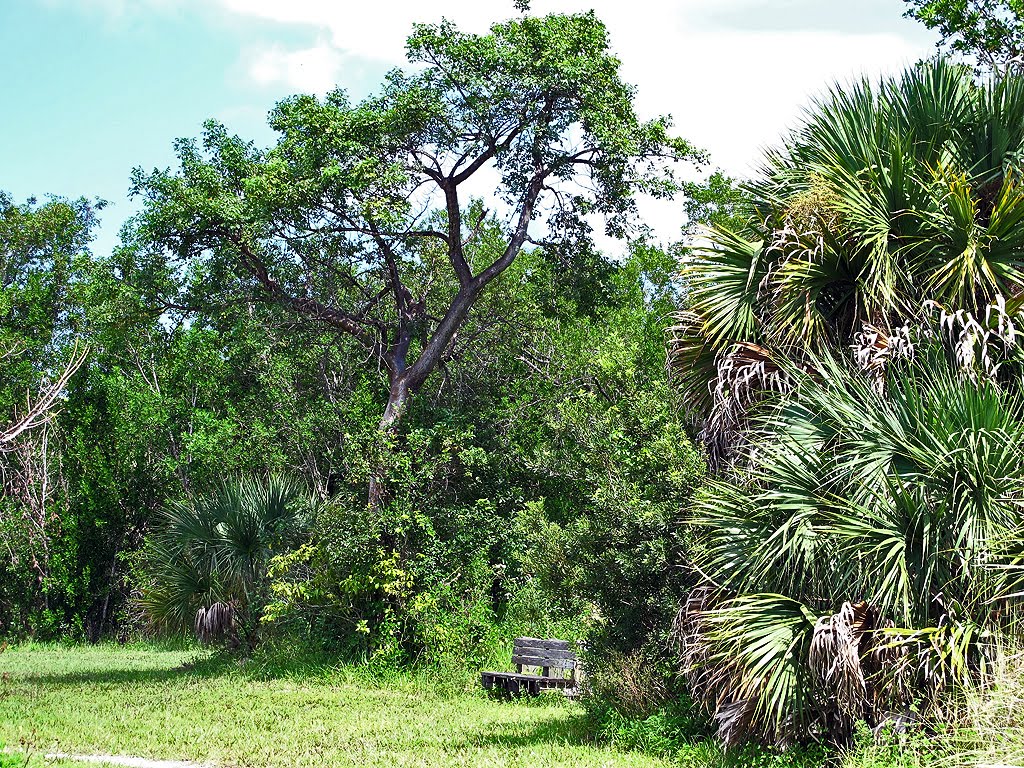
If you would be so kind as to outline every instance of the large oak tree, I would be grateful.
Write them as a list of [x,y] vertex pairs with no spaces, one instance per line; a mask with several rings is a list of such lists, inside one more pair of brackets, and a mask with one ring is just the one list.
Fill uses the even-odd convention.
[[[391,71],[378,94],[354,105],[340,89],[322,99],[299,95],[278,103],[269,121],[279,135],[275,146],[261,150],[210,121],[200,141],[182,140],[177,145],[180,169],[134,174],[134,193],[144,198],[144,210],[134,225],[138,245],[154,247],[206,279],[207,301],[238,299],[275,303],[306,322],[324,324],[358,341],[369,364],[387,373],[388,392],[379,429],[392,432],[414,394],[460,343],[459,334],[481,293],[533,242],[573,269],[593,260],[590,219],[603,214],[608,234],[622,237],[636,230],[636,194],[667,197],[677,190],[672,163],[700,160],[689,144],[670,135],[666,117],[643,122],[634,111],[634,89],[623,82],[603,24],[592,13],[519,19],[495,25],[486,36],[463,33],[449,23],[416,26],[408,42],[409,71]],[[381,489],[371,481],[370,503],[379,502]]]

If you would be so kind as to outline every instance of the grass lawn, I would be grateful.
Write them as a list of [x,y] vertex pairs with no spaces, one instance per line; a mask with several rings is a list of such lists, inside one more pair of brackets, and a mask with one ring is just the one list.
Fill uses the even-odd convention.
[[556,696],[543,696],[533,701],[501,702],[470,693],[446,695],[412,676],[381,683],[354,669],[306,671],[266,680],[233,663],[193,652],[141,647],[95,646],[91,647],[17,646],[0,653],[0,740],[14,747],[26,743],[34,753],[108,754],[209,762],[224,766],[479,766],[668,766],[669,761],[592,744],[581,708]]

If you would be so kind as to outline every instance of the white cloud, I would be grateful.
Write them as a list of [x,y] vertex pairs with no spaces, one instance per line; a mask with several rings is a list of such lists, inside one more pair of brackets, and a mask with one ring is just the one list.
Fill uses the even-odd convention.
[[[672,113],[678,133],[710,152],[713,163],[736,175],[750,175],[764,146],[776,144],[784,131],[798,121],[802,108],[834,82],[895,71],[930,52],[929,43],[910,39],[900,25],[901,4],[893,0],[891,34],[872,34],[814,29],[738,30],[709,18],[708,11],[744,15],[756,0],[677,0],[673,3],[638,0],[624,4],[621,0],[533,0],[532,13],[569,12],[592,6],[609,27],[613,49],[622,61],[624,78],[639,85],[638,104],[643,115]],[[437,22],[443,14],[463,29],[482,32],[496,19],[515,15],[512,3],[493,3],[465,0],[447,0],[441,8],[407,0],[352,4],[338,0],[219,0],[224,9],[239,16],[310,28],[346,57],[404,63],[404,41],[414,21]],[[269,82],[270,74],[302,90],[323,90],[329,71],[340,76],[340,59],[331,57],[326,42],[313,49],[289,54],[279,49],[263,54],[250,71],[261,82]],[[643,206],[645,218],[662,240],[675,240],[684,221],[679,205],[650,202]],[[307,76],[321,87],[298,84]],[[885,27],[888,10],[883,8],[881,27]]]
[[339,81],[345,58],[339,50],[323,42],[309,48],[289,52],[278,45],[252,54],[247,66],[247,71],[252,80],[261,85],[275,85],[282,84],[294,91],[322,95],[333,89]]
[[[776,144],[786,128],[798,122],[802,108],[834,82],[895,71],[933,51],[932,44],[901,18],[901,0],[865,0],[853,18],[838,7],[825,8],[810,0],[533,0],[532,13],[570,12],[592,7],[608,26],[614,51],[622,61],[624,79],[639,85],[638,104],[642,115],[673,114],[677,132],[710,152],[713,163],[736,175],[749,175],[764,146]],[[43,0],[49,2],[93,4],[115,13],[138,8],[217,10],[253,42],[241,52],[241,67],[252,81],[263,86],[284,86],[289,91],[324,93],[336,84],[358,91],[367,86],[361,75],[404,63],[404,42],[414,22],[435,22],[446,16],[464,30],[483,32],[494,20],[517,15],[512,1],[450,0],[431,5],[418,0],[379,0],[375,3],[346,0]],[[671,206],[651,205],[650,219],[660,235],[674,237],[683,217]],[[310,46],[254,44],[265,39],[267,25],[309,34]],[[860,31],[850,31],[850,25],[862,18],[873,23],[856,24]]]
[[395,63],[404,62],[405,40],[414,22],[436,22],[446,15],[467,28],[483,31],[497,18],[512,15],[514,9],[510,0],[505,8],[498,4],[460,0],[445,2],[443,10],[430,10],[430,5],[410,0],[387,0],[353,3],[340,0],[218,0],[225,9],[236,14],[280,23],[300,25],[327,32],[333,45],[353,56]]
[[[821,0],[558,0],[533,0],[532,13],[571,12],[592,7],[608,26],[614,50],[622,60],[625,79],[639,85],[638,105],[644,114],[672,113],[679,133],[712,153],[712,161],[735,174],[744,174],[756,163],[761,147],[776,143],[785,128],[795,123],[812,96],[839,80],[894,71],[932,52],[931,43],[910,35],[918,29],[901,18],[903,4],[898,0],[872,0],[858,13],[872,16],[876,28],[893,29],[887,34],[814,29],[754,29],[758,15],[791,20],[814,8],[817,19],[832,18],[835,28],[851,22],[838,8],[830,11],[813,4]],[[349,0],[43,0],[64,5],[102,8],[115,15],[155,9],[209,11],[216,8],[233,20],[254,20],[309,31],[312,46],[250,45],[241,52],[241,68],[258,85],[282,85],[292,90],[323,93],[336,84],[358,91],[365,83],[356,83],[369,61],[390,66],[404,63],[404,42],[414,22],[437,22],[445,15],[463,29],[480,32],[495,20],[516,15],[513,1],[449,0],[435,5],[416,0],[382,0],[356,3]],[[729,28],[743,22],[747,29]]]
[[[609,27],[613,47],[622,60],[625,79],[639,84],[639,105],[645,114],[672,113],[679,133],[711,152],[713,161],[734,173],[744,174],[755,163],[761,146],[775,143],[783,130],[794,123],[811,96],[837,80],[895,70],[931,52],[927,45],[898,34],[858,34],[816,30],[743,31],[708,25],[707,10],[745,12],[754,0],[677,0],[673,4],[644,0],[624,3],[619,0],[533,0],[533,13],[569,12],[592,6]],[[225,10],[238,16],[309,28],[325,40],[312,49],[288,52],[278,47],[260,54],[247,69],[259,83],[284,82],[302,90],[324,90],[328,77],[340,77],[342,56],[401,64],[404,60],[404,41],[415,21],[435,22],[445,15],[464,29],[482,31],[497,18],[514,16],[513,2],[492,3],[467,0],[448,0],[440,7],[409,0],[357,4],[336,0],[217,0]],[[900,23],[901,4],[893,0],[893,29]]]
[[929,52],[893,35],[848,35],[818,31],[733,33],[720,32],[691,38],[679,45],[670,69],[639,47],[635,56],[624,60],[624,76],[640,85],[638,102],[645,112],[670,112],[675,118],[677,132],[711,152],[713,161],[735,173],[744,173],[755,163],[763,146],[776,144],[786,129],[796,124],[814,97],[824,93],[833,83],[898,71]]

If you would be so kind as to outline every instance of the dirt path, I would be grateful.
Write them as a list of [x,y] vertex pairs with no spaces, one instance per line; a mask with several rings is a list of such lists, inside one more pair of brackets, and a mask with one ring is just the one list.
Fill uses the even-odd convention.
[[46,755],[47,760],[67,760],[88,763],[123,766],[134,768],[214,768],[213,765],[188,761],[166,760],[159,760],[136,757],[107,755],[79,755],[64,753],[51,753]]

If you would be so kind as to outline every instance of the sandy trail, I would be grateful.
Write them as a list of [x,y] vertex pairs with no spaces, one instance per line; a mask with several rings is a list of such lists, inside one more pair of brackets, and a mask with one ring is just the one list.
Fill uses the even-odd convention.
[[168,760],[160,760],[136,757],[108,755],[80,755],[64,753],[50,753],[45,756],[49,760],[67,760],[79,762],[107,765],[127,766],[133,768],[215,768],[209,764],[188,761]]

